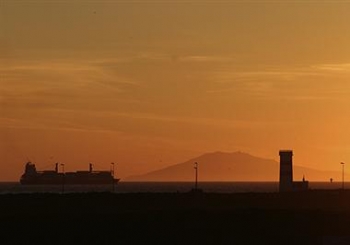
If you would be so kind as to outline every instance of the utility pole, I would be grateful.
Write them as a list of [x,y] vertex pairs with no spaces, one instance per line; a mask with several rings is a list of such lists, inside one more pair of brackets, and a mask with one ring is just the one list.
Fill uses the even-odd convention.
[[65,189],[65,172],[64,165],[65,167],[64,163],[59,164],[61,165],[62,169],[62,193],[64,193]]
[[112,181],[112,188],[114,194],[115,191],[115,176],[114,178],[115,174],[115,163],[113,162],[111,163],[112,167],[112,172],[113,180],[112,178],[113,183]]
[[343,162],[341,162],[342,168],[342,188],[344,191],[345,186],[344,188],[344,169],[345,163]]
[[198,163],[196,162],[194,163],[195,175],[195,190],[199,189],[198,188]]

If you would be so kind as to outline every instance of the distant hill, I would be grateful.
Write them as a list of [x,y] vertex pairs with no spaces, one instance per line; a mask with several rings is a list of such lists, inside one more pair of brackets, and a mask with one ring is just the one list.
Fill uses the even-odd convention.
[[[238,152],[229,153],[219,152],[215,152],[202,155],[196,158],[191,159],[185,162],[137,176],[132,176],[124,180],[129,181],[194,181],[194,162],[198,162],[199,166],[199,180],[202,181],[279,181],[279,163],[275,160],[259,158],[246,153]],[[301,180],[304,174],[307,180],[318,181],[328,181],[331,177],[335,180],[340,181],[341,177],[341,172],[322,171],[304,167],[301,167],[294,164],[293,169],[294,180]]]

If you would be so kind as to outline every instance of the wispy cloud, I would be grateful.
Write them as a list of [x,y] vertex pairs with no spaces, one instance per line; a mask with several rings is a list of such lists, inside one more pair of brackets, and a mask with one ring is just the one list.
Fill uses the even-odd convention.
[[[99,99],[113,98],[113,100],[122,99],[126,101],[127,97],[115,96],[126,93],[139,85],[136,81],[121,76],[114,71],[102,66],[97,65],[89,61],[79,60],[46,60],[44,61],[32,61],[30,62],[20,61],[13,63],[0,63],[0,70],[1,75],[0,84],[0,98],[2,98],[2,106],[16,106],[16,105],[40,107],[40,105],[56,106],[69,103],[74,107],[74,103],[80,100],[83,104],[84,100],[88,102],[90,98]],[[129,101],[133,100],[130,96]]]
[[[262,129],[282,122],[269,120],[257,120],[229,119],[204,117],[182,116],[175,116],[162,114],[134,112],[92,111],[87,110],[83,111],[77,111],[73,109],[55,109],[51,110],[47,109],[47,113],[52,113],[52,116],[48,117],[44,115],[38,115],[26,121],[28,114],[20,115],[15,117],[3,116],[0,117],[0,128],[28,129],[47,130],[79,131],[90,132],[99,132],[101,133],[108,132],[132,134],[135,132],[129,130],[128,124],[132,122],[137,125],[149,125],[150,122],[155,125],[172,129],[176,124],[176,127],[193,128],[204,129],[209,127],[212,128],[243,130]],[[283,123],[289,123],[287,121]],[[118,122],[117,124],[112,122]]]
[[102,133],[115,134],[123,134],[125,133],[116,129],[110,129],[97,126],[87,125],[74,123],[70,121],[54,120],[56,121],[50,120],[25,120],[13,118],[0,117],[0,129],[14,129],[37,130],[43,131],[47,130],[51,131],[53,130],[57,131],[76,132]]
[[182,54],[170,53],[148,52],[138,52],[138,53],[126,55],[121,57],[115,58],[117,57],[109,58],[98,59],[90,62],[93,64],[99,64],[104,66],[107,65],[113,65],[117,64],[143,61],[156,62],[183,62],[188,63],[193,62],[191,63],[216,62],[220,63],[225,62],[231,62],[235,59],[231,56],[206,55],[198,54]]
[[194,55],[190,55],[188,56],[183,56],[178,58],[179,61],[188,62],[229,62],[233,61],[233,58],[228,56],[227,57],[223,56],[212,56]]
[[211,89],[206,91],[210,94],[235,93],[237,95],[241,94],[254,98],[275,99],[304,100],[337,99],[350,94],[350,84],[347,82],[350,77],[350,64],[324,64],[301,67],[289,68],[278,67],[266,68],[261,70],[243,71],[225,70],[216,72],[215,76],[213,76],[213,85]]
[[[105,67],[98,66],[93,62],[78,60],[70,60],[58,61],[54,60],[50,61],[50,60],[43,61],[21,62],[13,64],[5,64],[0,66],[0,70],[3,77],[2,82],[9,80],[18,78],[18,76],[26,76],[29,80],[33,80],[28,76],[41,76],[38,78],[45,79],[48,75],[53,79],[49,80],[45,80],[45,84],[57,83],[57,78],[65,77],[67,79],[60,79],[58,84],[68,84],[72,86],[81,84],[94,82],[97,83],[103,83],[103,81],[112,81],[116,84],[137,84],[135,83],[119,77],[116,73],[112,75]],[[68,80],[69,77],[75,80]]]
[[338,64],[323,64],[312,66],[313,69],[321,71],[336,72],[350,72],[350,63],[343,63]]

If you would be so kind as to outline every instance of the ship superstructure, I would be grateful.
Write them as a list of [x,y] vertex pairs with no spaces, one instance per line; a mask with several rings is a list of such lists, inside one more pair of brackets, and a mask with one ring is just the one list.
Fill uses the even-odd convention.
[[89,165],[89,169],[85,171],[67,172],[59,172],[58,168],[59,164],[57,162],[54,170],[37,171],[35,164],[27,162],[25,166],[25,173],[21,176],[20,183],[26,185],[39,185],[43,184],[52,185],[64,184],[87,185],[112,184],[118,183],[119,179],[114,179],[114,171],[94,171],[91,162]]

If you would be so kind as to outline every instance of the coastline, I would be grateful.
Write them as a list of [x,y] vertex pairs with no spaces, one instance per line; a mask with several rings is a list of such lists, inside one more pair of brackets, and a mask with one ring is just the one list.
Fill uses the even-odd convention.
[[311,190],[311,191],[288,193],[237,193],[233,194],[213,193],[128,193],[123,194],[105,193],[71,193],[61,194],[47,193],[25,194],[6,194],[0,195],[0,218],[2,225],[0,240],[0,244],[146,244],[298,244],[337,244],[331,242],[350,238],[350,190]]

